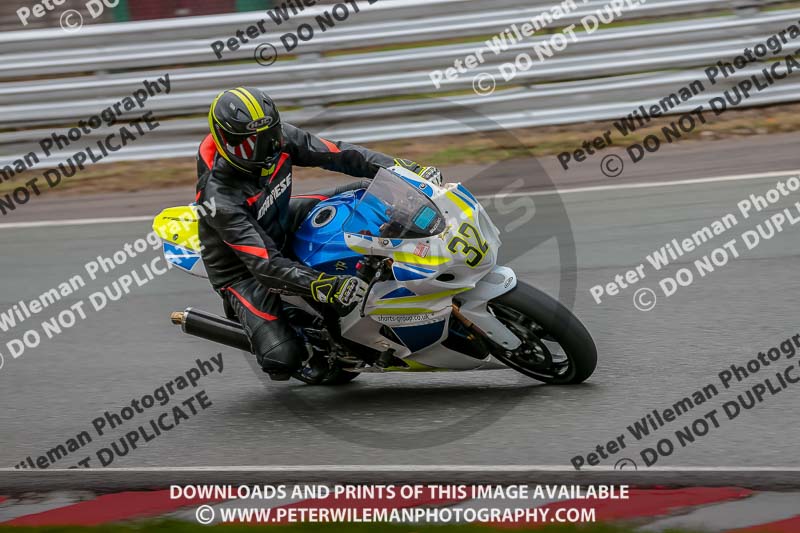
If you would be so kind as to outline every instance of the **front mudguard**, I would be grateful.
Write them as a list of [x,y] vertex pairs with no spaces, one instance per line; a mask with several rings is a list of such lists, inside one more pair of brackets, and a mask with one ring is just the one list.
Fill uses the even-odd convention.
[[512,269],[502,266],[497,266],[477,283],[475,288],[459,295],[461,314],[487,335],[491,340],[508,350],[514,350],[521,345],[520,339],[488,311],[487,302],[500,296],[512,290],[517,285],[517,277]]

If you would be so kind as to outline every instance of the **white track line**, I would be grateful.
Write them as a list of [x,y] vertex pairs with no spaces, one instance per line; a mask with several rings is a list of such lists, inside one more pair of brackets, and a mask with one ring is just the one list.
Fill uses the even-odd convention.
[[[590,186],[528,192],[520,192],[502,193],[498,195],[482,195],[475,197],[481,200],[493,199],[497,197],[504,198],[527,197],[621,190],[641,189],[688,185],[696,185],[710,183],[717,183],[785,177],[796,175],[800,175],[800,169],[765,173],[722,176],[682,180],[636,183],[624,183],[613,185]],[[90,225],[148,221],[152,220],[153,216],[144,215],[127,217],[74,219],[8,223],[0,223],[0,230],[9,229]]]
[[750,180],[765,179],[800,175],[800,169],[753,174],[745,174],[680,180],[636,183],[624,183],[613,185],[605,185],[567,188],[561,189],[537,191],[533,192],[501,193],[494,195],[485,195],[477,196],[478,199],[492,199],[496,197],[507,198],[570,194],[573,193],[596,192],[619,190],[654,188],[682,185],[693,185]]
[[134,222],[152,221],[154,216],[133,216],[129,217],[95,218],[38,221],[9,223],[4,223],[0,224],[0,229],[13,229],[28,228],[72,226]]

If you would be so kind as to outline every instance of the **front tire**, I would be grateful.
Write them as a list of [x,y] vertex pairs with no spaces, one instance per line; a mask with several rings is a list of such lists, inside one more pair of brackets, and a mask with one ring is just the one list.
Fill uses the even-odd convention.
[[596,367],[597,359],[596,347],[589,332],[575,315],[559,302],[543,292],[520,281],[515,288],[488,303],[489,311],[524,342],[516,350],[508,350],[489,340],[490,350],[493,356],[518,372],[545,383],[563,385],[581,383],[591,376]]

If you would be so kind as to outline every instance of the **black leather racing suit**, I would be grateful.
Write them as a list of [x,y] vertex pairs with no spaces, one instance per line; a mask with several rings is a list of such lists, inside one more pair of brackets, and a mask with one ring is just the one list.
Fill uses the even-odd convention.
[[279,295],[268,289],[275,289],[301,296],[311,296],[310,286],[320,273],[286,256],[292,234],[315,203],[342,190],[365,186],[361,183],[325,193],[291,197],[293,165],[318,167],[362,178],[372,178],[381,167],[388,167],[394,164],[393,158],[352,144],[327,141],[288,124],[283,124],[284,148],[272,174],[259,176],[243,173],[234,168],[218,153],[210,135],[202,142],[198,155],[197,203],[215,201],[217,212],[200,217],[199,236],[203,248],[202,255],[211,284],[224,300],[226,314],[239,320],[249,337],[259,363],[266,372],[282,374],[296,370],[307,356],[305,345],[289,322]]

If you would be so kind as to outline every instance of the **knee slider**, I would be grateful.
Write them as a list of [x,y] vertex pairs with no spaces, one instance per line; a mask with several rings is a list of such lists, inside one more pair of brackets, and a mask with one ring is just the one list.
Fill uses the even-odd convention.
[[272,373],[290,373],[300,368],[303,362],[307,357],[307,350],[304,342],[298,336],[285,340],[263,353],[257,354],[257,359],[259,364],[265,372]]

